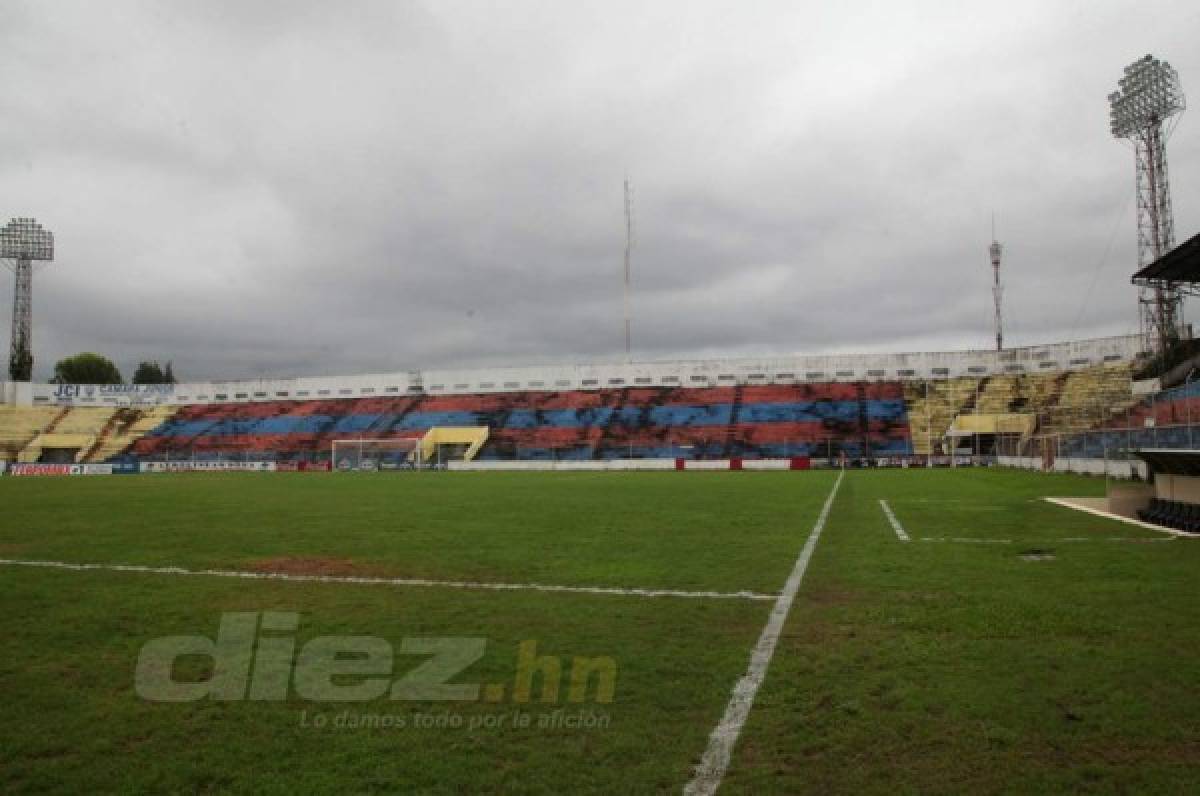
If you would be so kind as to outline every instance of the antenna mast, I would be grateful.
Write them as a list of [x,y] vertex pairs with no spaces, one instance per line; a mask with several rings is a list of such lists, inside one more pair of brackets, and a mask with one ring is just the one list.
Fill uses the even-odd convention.
[[631,324],[630,320],[631,262],[631,255],[633,243],[633,225],[631,187],[628,177],[624,181],[624,208],[626,227],[626,239],[624,253],[623,292],[624,324],[624,337],[626,360],[631,362]]
[[989,247],[990,260],[993,270],[994,280],[992,289],[994,301],[994,323],[996,346],[997,351],[1003,351],[1002,304],[1003,290],[1000,279],[1000,271],[1002,251],[1002,245],[995,239],[995,226],[993,214],[992,225],[992,236],[993,240]]

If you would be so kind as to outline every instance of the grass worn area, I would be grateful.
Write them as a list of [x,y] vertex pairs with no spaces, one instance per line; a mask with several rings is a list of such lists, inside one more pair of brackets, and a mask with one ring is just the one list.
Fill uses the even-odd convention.
[[[674,792],[686,781],[766,618],[771,602],[463,590],[206,578],[97,571],[77,572],[0,566],[0,691],[7,719],[0,723],[0,791],[471,792]],[[700,474],[232,474],[0,480],[7,520],[0,532],[0,557],[248,569],[265,560],[333,561],[339,572],[437,578],[713,590],[778,590],[834,479],[830,473]],[[297,612],[303,617],[295,633],[260,632],[260,637],[294,637],[297,651],[316,636],[369,635],[387,640],[394,652],[391,676],[398,679],[431,657],[400,653],[404,638],[470,637],[486,639],[486,655],[450,681],[485,686],[475,700],[413,701],[381,697],[347,704],[303,700],[293,685],[286,701],[149,702],[137,696],[134,679],[139,650],[152,639],[175,635],[216,636],[223,612]],[[518,644],[530,640],[562,666],[560,693],[543,705],[541,676],[534,682],[532,702],[517,702]],[[601,702],[595,681],[579,703],[568,699],[574,657],[611,658],[617,671],[612,703]],[[607,727],[538,726],[555,709],[607,718]],[[211,658],[190,655],[175,664],[175,679],[204,681],[214,672]],[[338,718],[403,717],[404,728],[338,728]],[[414,727],[418,714],[462,721],[463,727]],[[515,710],[531,716],[531,727],[514,727]],[[470,727],[485,719],[506,722],[498,727]],[[493,702],[486,685],[505,689]]]
[[[676,792],[687,781],[768,617],[769,602],[458,590],[45,570],[0,566],[0,693],[7,721],[0,722],[0,789],[6,792],[157,791],[312,792]],[[1104,481],[997,470],[848,472],[725,780],[722,793],[1035,792],[1187,792],[1200,777],[1200,611],[1194,596],[1200,545],[1045,503],[1043,495],[1103,495]],[[779,591],[833,483],[833,473],[491,474],[213,474],[61,479],[0,479],[7,520],[0,530],[0,557],[240,569],[289,560],[332,562],[347,574],[730,591]],[[485,686],[474,700],[315,702],[290,689],[285,701],[150,702],[135,694],[134,673],[143,644],[171,634],[215,637],[223,612],[298,612],[298,630],[261,636],[294,638],[297,649],[320,636],[375,636],[395,650],[387,677],[401,678],[430,657],[400,651],[405,638],[485,638],[485,655],[450,681]],[[516,701],[518,644],[531,640],[563,666],[561,690],[549,703]],[[613,701],[567,701],[569,671],[575,657],[611,657],[617,670]],[[211,674],[211,660],[192,655],[176,663],[176,678],[202,681]],[[538,726],[557,709],[606,721],[599,727]],[[913,541],[900,543],[878,505],[886,498]],[[350,720],[383,716],[405,720],[402,728],[347,727]],[[335,678],[342,685],[364,682],[361,674]],[[530,727],[512,726],[517,714],[530,715]]]
[[[169,792],[224,791],[268,793],[424,792],[439,793],[673,791],[679,787],[723,706],[730,684],[740,673],[770,604],[719,600],[659,600],[555,594],[478,592],[25,570],[0,572],[4,611],[0,650],[0,688],[6,711],[0,726],[0,790],[7,792]],[[487,639],[485,656],[451,682],[505,686],[501,701],[413,701],[382,698],[351,702],[311,702],[291,693],[288,701],[200,701],[173,703],[144,701],[134,691],[135,667],[141,645],[156,637],[183,634],[214,636],[224,611],[298,611],[303,617],[294,637],[299,648],[318,635],[382,636],[394,648],[393,681],[430,658],[400,653],[404,637],[481,637]],[[519,642],[536,640],[539,656],[558,656],[564,669],[558,699],[545,705],[539,676],[528,703],[513,701]],[[594,681],[581,702],[570,702],[566,693],[573,656],[611,657],[617,668],[613,700],[600,703]],[[608,723],[590,728],[537,726],[557,709]],[[402,717],[407,726],[382,728],[335,726],[380,715]],[[203,679],[211,670],[185,658],[175,676]],[[516,710],[531,716],[529,727],[514,727]],[[497,727],[471,726],[489,716],[505,723]],[[418,715],[433,717],[434,726],[415,726]],[[441,715],[463,726],[437,726]]]
[[[1200,780],[1200,607],[1195,597],[1200,540],[1161,541],[1164,535],[1045,503],[1041,495],[1103,495],[1103,480],[1009,472],[890,472],[848,473],[731,767],[724,792],[884,793],[1041,792],[1190,792]],[[877,503],[886,498],[914,541],[899,543]],[[921,540],[925,538],[1012,539],[1008,544]],[[1055,556],[1049,560],[1024,561],[1019,554],[1035,549]]]
[[832,473],[715,473],[612,473],[214,473],[82,478],[0,479],[0,500],[7,512],[0,534],[0,557],[212,568],[251,569],[280,558],[333,559],[339,572],[421,578],[654,588],[779,591],[795,555],[798,535],[811,520],[833,481]]

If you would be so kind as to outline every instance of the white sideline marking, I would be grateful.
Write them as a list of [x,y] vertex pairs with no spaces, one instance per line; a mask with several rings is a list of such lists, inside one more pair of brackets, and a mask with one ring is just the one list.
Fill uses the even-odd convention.
[[845,473],[842,469],[830,492],[784,587],[777,599],[752,653],[747,672],[737,682],[721,719],[710,735],[708,745],[701,760],[683,791],[686,796],[711,796],[719,788],[730,761],[731,753],[767,671],[782,629],[811,557],[827,519]]
[[212,569],[194,570],[171,566],[164,567],[123,564],[95,564],[37,560],[0,559],[0,565],[6,565],[81,571],[89,570],[149,574],[216,577],[267,580],[399,586],[436,587],[476,590],[509,591],[530,591],[651,597],[664,597],[708,599],[776,600],[777,595],[747,591],[729,592],[634,588],[573,586],[530,583],[492,583],[425,579],[295,574]]
[[1179,537],[1173,536],[1169,536],[1164,538],[1158,537],[1063,537],[1058,541],[1071,542],[1106,541],[1129,542],[1144,542],[1148,543],[1169,542],[1173,541]]
[[1110,541],[1148,543],[1171,542],[1181,537],[1173,535],[1165,538],[1153,537],[1111,537],[1106,540]]
[[896,517],[886,500],[880,500],[879,502],[883,511],[890,523],[898,539],[903,542],[909,542],[910,538]]
[[1062,507],[1085,512],[1098,516],[1132,525],[1141,527],[1180,538],[1197,538],[1197,535],[1156,525],[1102,510],[1072,503],[1067,499],[1052,497],[1044,497],[1043,500]]
[[[1172,536],[1167,538],[1145,537],[1054,537],[1047,539],[1031,539],[1023,541],[1030,543],[1049,541],[1074,542],[1108,541],[1121,542],[1169,542],[1178,537]],[[921,537],[921,541],[930,542],[945,542],[983,544],[1012,544],[1015,540],[1007,539],[991,539],[952,537]]]

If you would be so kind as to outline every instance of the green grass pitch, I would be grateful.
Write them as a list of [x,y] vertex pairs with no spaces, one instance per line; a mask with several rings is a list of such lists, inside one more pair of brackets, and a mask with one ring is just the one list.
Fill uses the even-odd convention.
[[[7,792],[159,791],[322,792],[678,792],[689,781],[838,474],[831,473],[212,474],[1,480],[0,559],[334,576],[328,581],[0,565],[0,790]],[[1041,497],[1103,495],[1101,480],[994,470],[847,471],[721,785],[721,793],[1186,792],[1200,779],[1200,543],[1048,504]],[[403,648],[408,639],[483,639],[482,653],[449,682],[480,686],[475,697],[435,700],[383,695],[333,702],[306,697],[290,679],[281,698],[144,699],[135,686],[139,657],[151,641],[173,636],[217,637],[222,616],[297,614],[295,630],[258,629],[258,648],[231,652],[253,692],[267,642],[287,641],[297,651],[321,637],[373,637],[394,651],[389,673],[335,674],[338,687],[398,681],[432,658]],[[676,596],[348,582],[354,577],[676,591]],[[185,654],[167,672],[178,682],[205,682],[215,674],[211,657]],[[599,673],[571,692],[576,659],[610,665],[611,698]],[[527,699],[520,687],[531,643],[543,662]],[[901,542],[879,505],[886,499],[911,541]]]

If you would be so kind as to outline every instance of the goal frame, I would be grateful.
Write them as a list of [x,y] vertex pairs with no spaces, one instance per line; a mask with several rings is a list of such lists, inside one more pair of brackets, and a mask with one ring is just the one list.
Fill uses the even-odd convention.
[[345,438],[330,440],[330,471],[351,472],[402,471],[422,469],[420,450],[421,438]]

